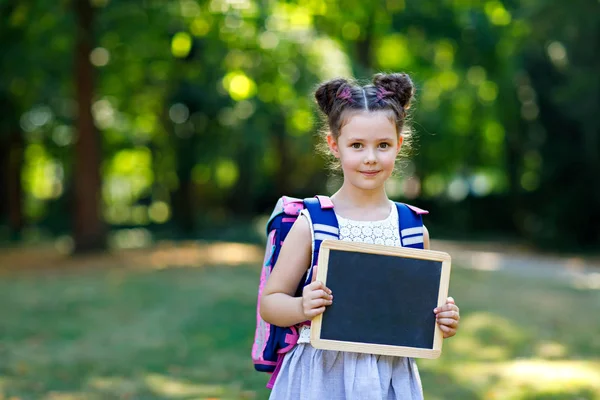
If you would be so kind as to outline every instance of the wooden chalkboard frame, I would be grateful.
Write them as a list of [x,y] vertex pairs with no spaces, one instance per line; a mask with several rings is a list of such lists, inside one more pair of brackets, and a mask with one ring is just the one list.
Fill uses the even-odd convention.
[[[414,249],[400,247],[358,243],[335,240],[324,240],[321,245],[318,262],[317,279],[327,285],[327,275],[330,250],[354,252],[428,260],[442,262],[439,289],[437,299],[437,307],[444,305],[447,299],[451,267],[451,256],[447,253],[438,251]],[[440,357],[443,339],[443,332],[435,322],[433,348],[422,348],[344,341],[340,341],[321,338],[322,314],[313,319],[311,325],[311,345],[316,348],[321,349],[395,356],[434,359]]]

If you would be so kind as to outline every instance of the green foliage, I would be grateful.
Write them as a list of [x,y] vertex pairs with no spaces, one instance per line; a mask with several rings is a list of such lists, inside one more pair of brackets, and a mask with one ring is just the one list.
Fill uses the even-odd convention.
[[[104,219],[113,226],[160,224],[173,220],[180,228],[192,229],[195,221],[219,220],[266,211],[281,194],[302,196],[330,190],[336,186],[323,169],[323,160],[313,156],[319,121],[311,92],[319,81],[340,75],[367,79],[376,71],[409,71],[418,87],[411,120],[418,144],[400,178],[394,196],[430,205],[440,213],[432,215],[432,224],[451,230],[455,224],[451,216],[472,200],[488,205],[468,220],[491,219],[490,229],[517,234],[543,246],[594,247],[600,243],[600,186],[592,184],[600,172],[599,57],[593,49],[600,12],[596,0],[582,0],[571,4],[457,0],[448,2],[388,0],[380,2],[337,1],[186,1],[134,3],[116,0],[95,2],[95,48],[89,56],[97,71],[92,113],[102,138]],[[54,226],[52,208],[68,210],[73,179],[72,152],[76,139],[73,81],[74,17],[68,3],[4,1],[0,3],[0,43],[2,47],[0,91],[0,141],[20,129],[26,146],[22,173],[28,222]],[[499,197],[510,210],[508,222],[490,210]],[[462,223],[460,231],[476,234],[477,223]],[[165,218],[139,217],[154,207]],[[572,209],[588,211],[573,215]]]

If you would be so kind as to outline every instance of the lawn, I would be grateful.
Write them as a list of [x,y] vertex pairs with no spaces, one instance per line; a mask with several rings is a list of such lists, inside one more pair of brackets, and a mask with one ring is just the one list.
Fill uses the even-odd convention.
[[[42,268],[18,272],[4,270],[0,284],[0,399],[264,399],[269,395],[265,385],[267,375],[254,372],[249,355],[254,330],[256,291],[260,263],[253,254],[251,264],[222,250],[195,257],[179,249],[172,255],[177,262],[171,262],[165,253],[154,253],[146,268],[136,259],[137,266],[89,265],[89,260],[82,261],[85,267],[77,268],[77,260],[71,260],[68,268]],[[421,360],[419,365],[427,399],[600,399],[600,291],[578,289],[552,280],[526,279],[497,272],[468,270],[454,267],[451,279],[451,292],[462,308],[462,326],[458,336],[445,342],[442,357],[437,360]],[[110,258],[97,263],[112,262]],[[225,258],[219,263],[219,253]]]

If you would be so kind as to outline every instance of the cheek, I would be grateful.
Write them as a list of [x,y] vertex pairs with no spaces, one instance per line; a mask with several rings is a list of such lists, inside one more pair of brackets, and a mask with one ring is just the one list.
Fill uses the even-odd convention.
[[364,157],[359,153],[351,153],[353,152],[346,154],[346,164],[354,166],[357,165],[362,164]]
[[354,152],[340,152],[340,162],[343,169],[347,169],[351,170],[356,169],[362,164],[363,160],[362,156],[358,153]]
[[357,156],[351,152],[340,152],[340,162],[344,165],[350,166],[356,163],[359,157],[355,157]]
[[387,166],[394,166],[397,158],[395,153],[391,151],[387,153],[382,157],[382,163],[386,165]]

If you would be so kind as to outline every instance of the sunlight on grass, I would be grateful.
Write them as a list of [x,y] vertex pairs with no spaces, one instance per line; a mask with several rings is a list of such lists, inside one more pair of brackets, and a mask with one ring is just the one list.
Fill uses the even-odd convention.
[[590,386],[600,390],[600,362],[562,361],[530,360],[520,360],[509,364],[503,368],[503,375],[508,379],[518,382],[524,382],[531,383],[540,388],[553,389],[563,387],[591,385]]
[[584,361],[553,361],[530,359],[499,363],[467,363],[456,365],[453,369],[453,376],[459,382],[480,387],[485,393],[484,399],[521,399],[538,398],[538,396],[562,396],[557,398],[578,398],[573,396],[580,394],[591,394],[595,396],[600,396],[600,362]]
[[490,271],[494,271],[500,269],[500,264],[501,260],[499,255],[497,253],[487,252],[480,252],[471,254],[471,264],[473,268],[477,270]]
[[57,269],[63,270],[88,268],[92,269],[107,268],[162,269],[172,267],[204,267],[209,265],[236,266],[250,263],[260,265],[264,255],[264,247],[241,243],[224,242],[180,241],[182,242],[162,241],[149,248],[115,249],[109,252],[72,257],[58,250],[53,246],[39,246],[35,248],[11,249],[0,252],[0,272],[8,273],[18,269],[22,271]]
[[60,392],[51,392],[42,399],[45,400],[100,400],[102,397],[84,392]]
[[97,390],[119,396],[125,396],[129,393],[133,393],[140,389],[143,385],[133,380],[120,377],[92,377],[87,383],[87,387],[93,390]]
[[600,273],[593,273],[588,276],[580,277],[574,281],[574,288],[585,290],[589,289],[593,289],[600,290]]
[[226,385],[208,384],[201,384],[193,383],[164,375],[154,374],[150,374],[145,377],[145,381],[147,385],[154,393],[170,398],[191,398],[188,396],[199,396],[198,399],[230,399],[251,399],[255,398],[255,392],[241,389],[241,385],[235,383]]
[[512,356],[511,351],[516,347],[523,343],[527,338],[527,334],[517,327],[510,321],[497,315],[485,312],[474,313],[462,318],[461,322],[460,333],[448,343],[451,347],[454,354],[462,358],[482,360],[492,360],[496,361],[509,359]]
[[[198,246],[198,242],[184,243],[174,248],[170,246],[162,246],[152,252],[149,258],[150,264],[156,268],[163,268],[171,266],[193,266],[198,267],[211,264],[218,264],[230,266],[238,265],[243,263],[254,262],[261,259],[263,255],[258,247],[252,245],[237,243],[216,243],[208,245]],[[137,254],[144,259],[146,259],[146,254]]]
[[149,388],[158,394],[174,397],[181,397],[194,395],[195,396],[223,396],[227,390],[221,385],[194,384],[163,375],[151,374],[146,377],[145,380]]
[[566,357],[568,353],[568,350],[565,345],[554,341],[544,341],[539,343],[536,347],[536,354],[539,358],[546,359],[556,359]]

